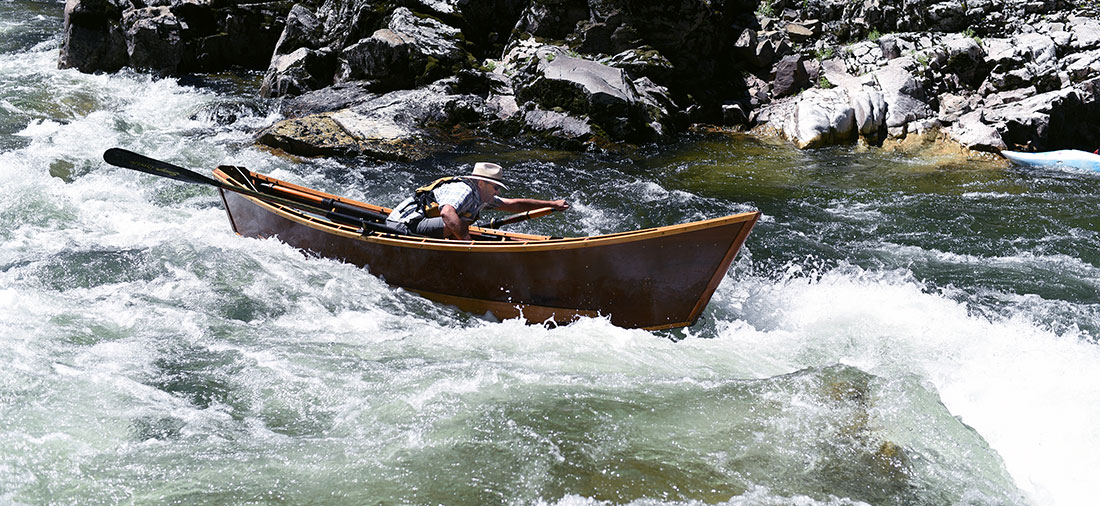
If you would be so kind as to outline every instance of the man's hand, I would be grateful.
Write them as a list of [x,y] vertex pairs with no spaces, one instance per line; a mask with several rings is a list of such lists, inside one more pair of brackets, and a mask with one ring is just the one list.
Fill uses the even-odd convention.
[[562,200],[548,201],[546,207],[550,207],[558,211],[563,211],[569,209],[569,205],[563,198]]

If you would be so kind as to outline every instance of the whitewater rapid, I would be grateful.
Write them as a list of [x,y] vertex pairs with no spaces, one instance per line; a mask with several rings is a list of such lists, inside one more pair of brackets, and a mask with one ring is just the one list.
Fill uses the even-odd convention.
[[[433,170],[430,165],[362,164],[346,177],[342,161],[284,159],[252,146],[251,133],[279,118],[277,104],[131,72],[103,76],[56,70],[56,38],[1,54],[0,215],[0,358],[7,366],[0,375],[0,501],[16,503],[299,502],[464,502],[569,504],[726,502],[736,504],[942,503],[1088,505],[1099,495],[1100,399],[1100,300],[1100,269],[1093,260],[1056,247],[994,254],[883,241],[822,260],[824,248],[791,254],[773,245],[776,235],[819,241],[798,224],[816,219],[796,205],[768,212],[695,328],[663,333],[619,329],[598,318],[551,329],[513,321],[493,322],[421,299],[348,265],[304,255],[276,241],[235,237],[214,191],[106,166],[99,157],[115,145],[199,170],[230,163],[361,199],[393,202],[402,190],[388,178],[413,179]],[[595,194],[623,194],[683,220],[746,204],[624,168],[610,188],[595,190],[583,183],[601,176],[579,169],[575,184],[552,162],[531,162],[522,170],[574,200],[574,220],[544,225],[586,234],[620,230],[625,212]],[[882,203],[825,198],[820,214],[870,232],[889,217]],[[1018,293],[998,282],[1003,273],[1033,275],[1036,289],[1066,289],[1071,297]],[[963,198],[991,204],[1017,194],[965,189]],[[1088,242],[1097,240],[1095,220],[1064,227]],[[227,107],[240,115],[227,123],[209,111]],[[1082,192],[1100,191],[1086,178]]]

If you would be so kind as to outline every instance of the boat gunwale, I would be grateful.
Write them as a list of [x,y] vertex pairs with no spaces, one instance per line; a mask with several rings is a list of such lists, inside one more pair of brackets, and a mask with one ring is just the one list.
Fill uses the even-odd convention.
[[[575,249],[643,241],[670,235],[677,235],[744,222],[755,222],[761,211],[752,211],[685,223],[591,236],[557,238],[546,236],[507,233],[471,226],[471,231],[489,236],[511,238],[511,241],[464,241],[374,233],[364,234],[358,229],[300,211],[287,206],[269,203],[251,196],[238,194],[242,197],[277,215],[309,227],[350,239],[372,242],[392,247],[467,252],[510,252],[558,250]],[[341,197],[260,174],[241,168],[255,178],[312,194],[324,198],[329,198],[387,214],[391,211],[387,208]],[[234,186],[245,188],[241,183],[218,168],[213,172],[216,178]],[[739,249],[740,242],[735,239],[730,244],[730,249]],[[747,235],[747,231],[742,231],[742,235]]]

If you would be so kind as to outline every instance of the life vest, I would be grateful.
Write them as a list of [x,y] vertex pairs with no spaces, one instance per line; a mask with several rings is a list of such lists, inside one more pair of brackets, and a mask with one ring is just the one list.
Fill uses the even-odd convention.
[[[438,217],[441,215],[440,206],[433,193],[436,188],[444,184],[455,182],[466,182],[461,176],[449,176],[440,178],[427,185],[420,187],[415,190],[414,200],[418,208],[423,215],[428,218]],[[461,213],[460,216],[468,220],[473,221],[474,217],[471,213]]]

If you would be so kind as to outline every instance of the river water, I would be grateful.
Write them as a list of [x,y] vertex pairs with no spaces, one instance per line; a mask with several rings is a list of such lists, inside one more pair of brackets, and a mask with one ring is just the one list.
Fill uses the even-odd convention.
[[[62,4],[0,1],[0,377],[0,503],[31,504],[772,504],[1091,504],[1100,493],[1100,267],[1100,174],[1069,170],[1012,168],[988,161],[847,147],[803,152],[747,138],[699,134],[675,145],[599,156],[479,143],[418,164],[282,159],[252,146],[251,133],[279,119],[278,104],[254,98],[258,75],[157,79],[136,73],[91,75],[56,70]],[[765,214],[696,326],[662,333],[619,329],[598,318],[554,328],[490,321],[421,299],[348,265],[305,256],[276,241],[235,237],[214,191],[105,166],[100,154],[115,145],[204,171],[225,162],[355,198],[392,205],[411,187],[486,158],[507,165],[516,195],[569,198],[574,209],[515,227],[524,232],[583,235],[670,224],[757,208]]]

